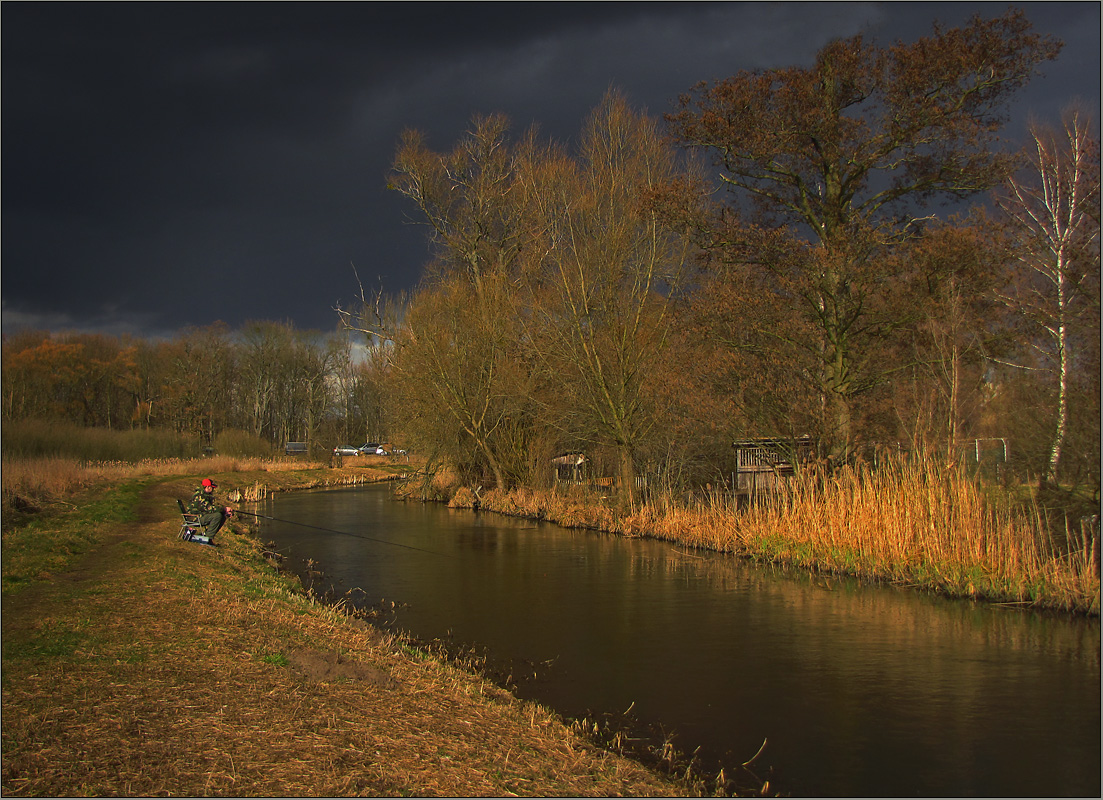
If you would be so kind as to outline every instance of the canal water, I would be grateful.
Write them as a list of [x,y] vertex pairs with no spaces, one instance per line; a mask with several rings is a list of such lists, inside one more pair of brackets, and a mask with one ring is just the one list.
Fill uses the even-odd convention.
[[514,676],[517,696],[536,699],[569,718],[630,718],[664,734],[682,752],[696,752],[703,766],[725,765],[729,776],[767,744],[750,768],[775,791],[794,796],[1100,796],[1100,620],[1073,618],[937,598],[911,591],[751,565],[732,557],[691,551],[667,543],[610,536],[444,506],[394,501],[386,485],[365,488],[281,495],[257,511],[313,527],[264,521],[261,537],[275,543],[297,570],[310,558],[325,575],[314,586],[388,609],[389,624],[422,640],[440,639],[486,652],[492,665]]

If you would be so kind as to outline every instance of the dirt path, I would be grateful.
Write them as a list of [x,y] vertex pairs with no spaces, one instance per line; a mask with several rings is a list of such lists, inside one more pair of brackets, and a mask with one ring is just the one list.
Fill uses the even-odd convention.
[[105,531],[73,568],[3,598],[3,793],[10,795],[414,795],[431,796],[580,795],[673,795],[687,792],[634,762],[591,747],[540,707],[519,701],[485,681],[429,659],[387,634],[310,602],[265,563],[253,538],[224,530],[219,549],[179,541],[174,497],[190,495],[190,484],[183,480],[156,484],[143,491],[136,521]]

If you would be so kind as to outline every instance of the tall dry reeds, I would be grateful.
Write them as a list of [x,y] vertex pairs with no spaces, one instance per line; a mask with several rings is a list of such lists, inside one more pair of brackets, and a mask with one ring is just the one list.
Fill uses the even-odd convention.
[[845,467],[828,476],[807,472],[783,483],[782,488],[741,507],[729,499],[715,497],[702,508],[689,509],[665,499],[641,512],[657,535],[694,546],[758,556],[809,567],[889,579],[893,581],[937,588],[956,595],[983,596],[1017,602],[1099,611],[1099,579],[1090,545],[1060,528],[1056,538],[1039,509],[1015,509],[1009,501],[997,506],[968,475],[933,460],[912,460],[877,469]]
[[80,461],[70,458],[56,457],[14,458],[5,454],[1,465],[0,482],[5,507],[19,508],[64,500],[79,490],[100,483],[113,484],[145,477],[178,475],[219,474],[230,472],[300,470],[324,466],[290,459],[254,458],[240,458],[225,456],[185,459],[174,458],[145,460],[134,463],[119,461]]
[[[753,502],[712,493],[705,503],[687,505],[679,494],[660,495],[627,515],[619,512],[583,486],[546,491],[521,487],[505,492],[494,489],[481,494],[481,507],[487,510],[631,536],[652,536],[691,546],[823,570],[868,577],[970,597],[1099,613],[1098,541],[1050,520],[1039,507],[1013,503],[1010,495],[983,487],[957,467],[931,459],[913,459],[877,468],[846,467],[829,474],[808,471],[782,482],[778,490],[757,496]],[[452,489],[452,505],[468,506],[475,495]]]
[[3,452],[5,456],[31,459],[43,457],[70,458],[79,461],[124,461],[133,462],[161,458],[198,458],[203,452],[198,437],[161,429],[147,429],[118,430],[86,427],[62,420],[29,419],[4,422],[2,433]]
[[[64,420],[28,419],[5,422],[2,433],[3,453],[10,457],[29,458],[48,457],[69,458],[79,461],[133,462],[148,461],[166,458],[189,459],[205,455],[198,436],[164,429],[135,429],[119,430],[81,426]],[[220,455],[241,458],[271,458],[275,453],[272,443],[247,431],[230,429],[220,432],[213,442],[213,450]]]

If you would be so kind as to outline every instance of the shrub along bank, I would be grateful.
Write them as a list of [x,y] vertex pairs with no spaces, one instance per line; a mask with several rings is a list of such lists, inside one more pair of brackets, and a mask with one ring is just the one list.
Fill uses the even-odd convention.
[[[692,794],[702,787],[674,782],[633,761],[597,747],[538,705],[520,701],[487,681],[431,656],[410,643],[317,602],[266,559],[263,547],[238,520],[218,536],[219,548],[179,541],[175,498],[189,496],[206,461],[183,467],[129,467],[109,481],[67,474],[64,497],[26,475],[12,475],[24,494],[5,491],[3,542],[3,790],[6,795],[261,795],[276,796],[412,795],[427,796],[582,795],[666,796]],[[213,474],[225,493],[366,481],[387,477],[385,466],[278,470],[236,462]]]

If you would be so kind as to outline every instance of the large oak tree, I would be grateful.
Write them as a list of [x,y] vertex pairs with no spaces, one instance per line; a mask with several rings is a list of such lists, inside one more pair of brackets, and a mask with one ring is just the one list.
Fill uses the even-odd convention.
[[[879,298],[883,288],[897,289],[882,267],[888,252],[908,235],[928,202],[941,198],[963,198],[994,186],[1008,174],[1014,158],[998,149],[997,133],[1005,121],[1006,102],[1061,46],[1055,40],[1035,34],[1021,12],[1013,10],[993,19],[974,18],[959,29],[935,26],[932,36],[879,48],[860,35],[831,42],[819,52],[812,66],[742,72],[713,84],[703,83],[679,99],[679,109],[666,117],[676,138],[684,145],[711,153],[720,182],[731,190],[729,210],[739,212],[734,224],[717,225],[710,244],[726,250],[731,260],[749,264],[784,283],[785,302],[795,304],[816,335],[798,342],[817,364],[813,378],[825,404],[838,451],[849,449],[852,435],[851,405],[855,397],[876,383],[883,366],[865,348],[894,328],[894,312]],[[800,256],[774,260],[755,251],[755,237],[746,235],[751,220],[768,229],[785,228],[804,248]]]

